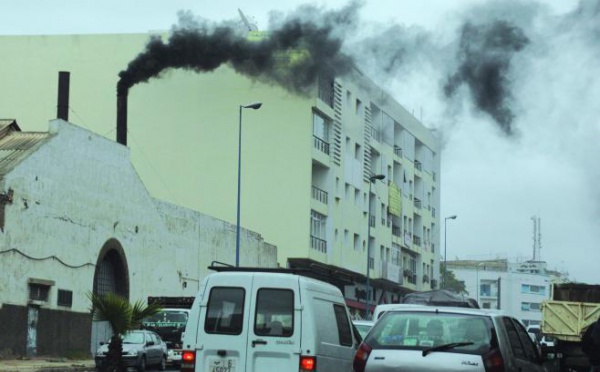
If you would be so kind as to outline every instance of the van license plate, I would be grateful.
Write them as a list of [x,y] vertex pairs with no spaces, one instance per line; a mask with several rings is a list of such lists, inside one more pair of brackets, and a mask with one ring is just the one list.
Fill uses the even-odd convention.
[[235,359],[229,358],[214,358],[209,361],[209,372],[235,372],[236,366]]

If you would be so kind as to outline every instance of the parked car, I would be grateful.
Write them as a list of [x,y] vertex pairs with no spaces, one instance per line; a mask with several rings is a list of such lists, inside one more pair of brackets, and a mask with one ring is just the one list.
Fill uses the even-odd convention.
[[423,306],[388,309],[375,324],[356,352],[353,365],[353,372],[371,372],[390,371],[401,372],[438,371],[507,372],[525,371],[532,372],[545,372],[544,357],[540,354],[521,323],[513,317],[488,310],[448,307]]
[[538,343],[542,347],[553,348],[555,345],[555,338],[544,334],[541,331],[540,326],[530,326],[526,329],[528,333],[534,342]]
[[352,360],[359,342],[354,332],[345,300],[339,288],[328,283],[296,274],[285,269],[247,268],[218,267],[222,272],[211,273],[203,280],[193,305],[183,338],[183,348],[181,371],[186,372],[212,372],[217,371],[254,372],[277,371],[314,371],[327,372],[350,371],[352,367]]
[[362,339],[364,339],[374,324],[374,321],[366,320],[353,320],[352,322],[358,331]]
[[[167,353],[167,347],[159,335],[154,332],[146,330],[137,330],[126,333],[123,337],[123,360],[126,367],[134,367],[141,372],[145,371],[147,366],[155,366],[162,371],[166,369]],[[102,343],[97,351],[95,358],[96,367],[99,369],[106,359],[108,351],[108,343]]]

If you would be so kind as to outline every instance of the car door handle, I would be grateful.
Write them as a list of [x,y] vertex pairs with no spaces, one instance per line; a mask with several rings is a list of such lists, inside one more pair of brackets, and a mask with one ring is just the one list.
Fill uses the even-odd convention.
[[258,344],[265,345],[267,344],[267,341],[266,340],[258,339],[257,340],[253,340],[252,343],[252,347],[254,347]]

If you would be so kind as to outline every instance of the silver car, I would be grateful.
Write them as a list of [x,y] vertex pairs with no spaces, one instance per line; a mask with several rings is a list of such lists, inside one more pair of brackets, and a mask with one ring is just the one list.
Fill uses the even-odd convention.
[[[145,330],[137,330],[126,333],[122,338],[123,350],[122,358],[126,367],[134,367],[140,372],[145,371],[147,366],[155,366],[162,371],[166,369],[167,351],[166,345],[162,340],[159,335],[151,331]],[[108,351],[108,344],[103,343],[98,349],[95,357],[96,367],[101,368],[106,359]]]
[[440,371],[499,372],[514,372],[518,371],[545,372],[544,361],[522,324],[513,317],[485,310],[462,308],[421,306],[398,309],[390,309],[377,321],[356,352],[353,367],[354,372],[436,372]]

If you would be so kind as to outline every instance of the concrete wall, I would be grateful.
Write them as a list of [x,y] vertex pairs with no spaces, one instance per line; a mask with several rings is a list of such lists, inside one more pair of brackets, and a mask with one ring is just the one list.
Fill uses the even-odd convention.
[[[1,184],[1,191],[13,190],[13,199],[5,208],[5,229],[0,234],[0,311],[0,324],[10,324],[10,332],[0,332],[0,351],[8,347],[15,353],[23,353],[23,336],[27,331],[27,322],[21,314],[31,305],[39,308],[37,347],[38,352],[57,353],[82,348],[81,337],[89,339],[91,330],[88,293],[92,291],[100,251],[107,241],[116,240],[122,247],[127,261],[130,301],[145,300],[149,296],[195,296],[200,279],[208,273],[207,267],[214,260],[231,264],[235,263],[235,226],[197,212],[156,200],[150,196],[130,162],[129,149],[98,135],[60,120],[54,120],[50,126],[51,138],[4,177]],[[241,265],[255,264],[274,268],[277,264],[276,247],[264,242],[261,235],[242,229]],[[33,279],[51,283],[48,301],[32,303],[29,299],[29,282]],[[58,306],[57,299],[59,289],[73,291],[72,307]],[[65,343],[52,341],[59,336]]]

